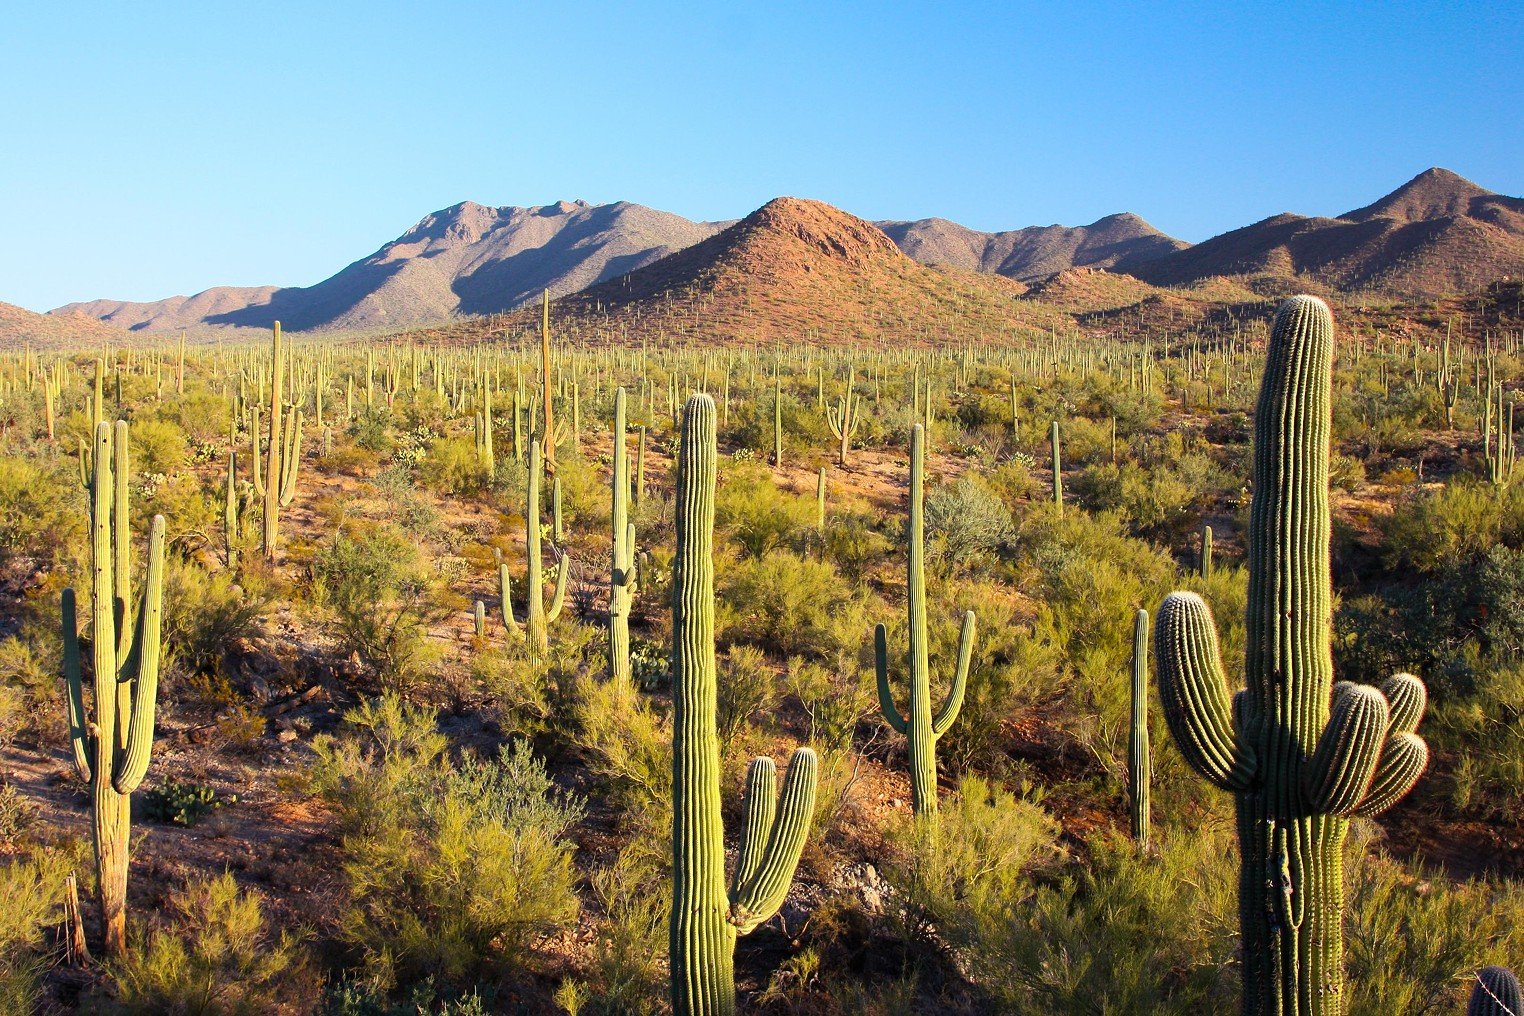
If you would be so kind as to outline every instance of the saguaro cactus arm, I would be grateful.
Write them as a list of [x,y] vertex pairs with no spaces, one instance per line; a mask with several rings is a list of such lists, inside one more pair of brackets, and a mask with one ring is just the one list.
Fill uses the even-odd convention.
[[1373,687],[1346,682],[1335,685],[1330,718],[1303,773],[1304,787],[1309,805],[1320,812],[1344,816],[1352,814],[1364,798],[1371,784],[1382,750],[1389,722],[1389,710],[1384,695]]
[[952,685],[942,708],[932,720],[932,732],[934,737],[940,738],[957,718],[964,700],[975,637],[976,625],[975,613],[971,610],[965,612],[961,628],[957,662]]
[[881,623],[875,626],[874,643],[878,698],[883,716],[892,729],[901,734],[908,734],[908,724],[895,705],[888,669],[887,630],[885,625]]
[[77,627],[77,613],[76,594],[74,588],[65,588],[61,595],[61,614],[63,653],[63,667],[66,683],[66,701],[68,728],[76,772],[84,782],[89,783],[93,778],[91,761],[95,754],[95,733],[91,730],[85,715],[81,661]]
[[114,787],[119,793],[130,794],[140,785],[149,764],[155,726],[157,686],[159,671],[164,571],[165,518],[157,514],[151,524],[148,557],[148,568],[136,630],[128,660],[117,680],[132,683],[132,706],[124,753],[119,760],[113,778]]
[[1215,623],[1206,602],[1194,593],[1176,592],[1167,597],[1158,611],[1155,644],[1160,696],[1167,724],[1187,762],[1206,780],[1224,790],[1245,791],[1251,786],[1256,769],[1254,751],[1235,730],[1221,660]]
[[740,860],[733,879],[729,920],[743,936],[770,919],[779,910],[791,883],[810,828],[816,800],[818,764],[814,751],[799,747],[791,757],[781,799],[775,807],[775,765],[769,757],[754,758],[748,770],[747,805]]

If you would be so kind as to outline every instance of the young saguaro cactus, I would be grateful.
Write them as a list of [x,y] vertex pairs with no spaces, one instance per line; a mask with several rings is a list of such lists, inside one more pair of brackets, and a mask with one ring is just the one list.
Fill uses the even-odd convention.
[[1148,640],[1149,616],[1146,610],[1138,609],[1135,616],[1129,739],[1129,813],[1131,834],[1140,847],[1147,848],[1150,841],[1150,810],[1151,762],[1148,721]]
[[1326,303],[1301,295],[1282,303],[1273,326],[1255,422],[1253,494],[1249,535],[1246,686],[1229,699],[1214,622],[1206,604],[1197,594],[1173,592],[1157,612],[1156,649],[1160,694],[1169,728],[1187,762],[1211,784],[1235,794],[1241,856],[1240,919],[1243,948],[1243,1012],[1249,1016],[1339,1016],[1346,1011],[1342,950],[1342,850],[1350,816],[1379,814],[1409,791],[1427,766],[1428,746],[1415,732],[1427,700],[1423,683],[1402,673],[1375,687],[1332,680],[1328,493],[1331,419],[1332,318]]
[[611,531],[612,557],[609,600],[609,663],[611,680],[620,688],[630,687],[632,678],[630,662],[629,621],[632,594],[635,589],[635,528],[627,516],[630,490],[629,457],[626,445],[626,392],[621,386],[615,393],[613,433],[613,465]]
[[815,801],[818,764],[814,752],[804,747],[792,753],[780,800],[775,797],[776,769],[770,758],[755,758],[748,769],[742,835],[737,863],[728,892],[725,885],[714,637],[714,590],[713,534],[717,452],[714,402],[707,394],[691,395],[683,409],[677,473],[673,617],[673,900],[670,923],[671,994],[675,1016],[730,1016],[736,1009],[733,963],[735,941],[772,917],[783,903],[809,832]]
[[1524,1000],[1517,977],[1509,968],[1498,966],[1488,966],[1475,974],[1476,983],[1468,1000],[1467,1016],[1519,1016],[1524,1013]]
[[971,609],[964,614],[953,682],[941,710],[933,716],[931,706],[929,668],[929,636],[925,593],[923,484],[925,429],[919,422],[912,427],[908,546],[908,616],[910,701],[908,718],[896,708],[890,683],[886,625],[876,625],[874,643],[879,703],[883,716],[892,728],[908,737],[913,811],[918,817],[934,815],[937,809],[937,775],[935,744],[957,718],[963,702],[975,635],[975,614]]
[[150,527],[147,574],[135,621],[131,616],[128,424],[101,421],[94,434],[90,509],[92,577],[91,596],[94,720],[86,718],[75,590],[64,589],[60,600],[68,727],[76,771],[91,788],[94,853],[106,954],[118,957],[126,952],[126,887],[130,846],[130,796],[145,776],[152,748],[160,654],[165,534],[164,516],[155,516]]

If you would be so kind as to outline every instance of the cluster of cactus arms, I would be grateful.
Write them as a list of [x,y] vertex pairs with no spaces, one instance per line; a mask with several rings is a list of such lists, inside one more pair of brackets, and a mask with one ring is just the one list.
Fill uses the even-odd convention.
[[1061,451],[1061,430],[1059,421],[1054,420],[1051,425],[1050,435],[1052,479],[1052,497],[1055,508],[1061,513],[1063,506],[1063,489]]
[[716,413],[711,397],[701,394],[690,397],[683,408],[677,472],[673,618],[673,897],[669,939],[672,1004],[675,1016],[730,1016],[736,1008],[733,968],[735,941],[771,918],[783,903],[809,832],[815,804],[818,764],[814,751],[800,747],[791,756],[780,800],[776,795],[776,771],[770,758],[755,758],[748,769],[742,834],[735,871],[727,892],[720,784],[721,764],[717,722],[717,687],[714,640],[714,496],[717,472]]
[[609,599],[609,664],[611,680],[620,688],[631,687],[629,624],[632,595],[636,587],[635,527],[628,519],[628,505],[630,490],[629,459],[626,443],[626,391],[621,387],[616,390],[614,407],[611,543],[611,575]]
[[1150,840],[1150,807],[1151,761],[1148,724],[1148,639],[1149,617],[1147,610],[1139,609],[1135,615],[1134,646],[1133,650],[1129,742],[1128,792],[1130,828],[1134,841],[1146,849]]
[[975,613],[967,610],[962,623],[956,668],[948,695],[940,711],[932,715],[929,670],[929,634],[927,616],[924,559],[924,522],[923,489],[925,429],[919,422],[912,427],[908,539],[908,659],[910,694],[908,717],[897,710],[890,681],[886,625],[876,625],[874,641],[878,697],[884,719],[897,732],[906,735],[908,741],[913,811],[917,817],[934,816],[937,809],[937,787],[936,742],[955,722],[963,702],[975,637]]
[[1467,1008],[1467,1016],[1519,1016],[1524,1013],[1524,1000],[1517,977],[1509,968],[1498,966],[1489,966],[1477,972]]
[[[526,502],[526,614],[525,627],[531,651],[541,658],[549,651],[548,626],[559,618],[564,605],[570,568],[570,558],[563,554],[558,564],[555,587],[549,607],[545,606],[543,598],[543,558],[540,501],[541,480],[543,461],[538,440],[531,440]],[[521,630],[511,605],[511,585],[507,564],[499,563],[499,574],[502,616],[506,628],[515,633]]]
[[262,550],[266,558],[273,561],[277,554],[279,509],[290,505],[294,499],[299,465],[303,416],[299,407],[283,405],[284,348],[281,324],[277,320],[274,324],[272,351],[271,393],[265,467],[261,470],[257,422],[253,430],[253,481],[255,492],[263,500]]
[[92,581],[91,598],[94,720],[86,718],[75,590],[64,589],[61,599],[63,655],[69,733],[76,771],[91,787],[94,849],[106,953],[118,957],[125,952],[126,885],[130,846],[130,796],[145,776],[153,743],[160,654],[165,537],[165,519],[155,515],[150,530],[146,578],[135,619],[131,611],[128,424],[100,421],[94,433],[90,504]]
[[1376,687],[1332,680],[1329,473],[1333,323],[1326,303],[1301,295],[1281,304],[1273,326],[1255,421],[1253,488],[1249,534],[1246,687],[1231,697],[1222,669],[1215,625],[1206,603],[1196,594],[1175,592],[1158,611],[1155,644],[1160,694],[1169,728],[1186,761],[1207,781],[1235,795],[1241,858],[1240,917],[1243,955],[1243,1012],[1252,1016],[1338,1016],[1347,1010],[1342,957],[1342,850],[1350,817],[1379,814],[1409,791],[1427,766],[1428,746],[1415,732],[1427,701],[1423,682],[1402,673]]
[[845,392],[834,406],[827,404],[826,409],[827,421],[832,433],[840,440],[838,463],[843,467],[847,465],[851,441],[855,436],[861,421],[860,400],[854,393],[855,379],[855,371],[850,365]]
[[1516,468],[1517,446],[1514,434],[1514,402],[1504,402],[1502,385],[1489,380],[1484,415],[1484,455],[1490,482],[1498,486],[1504,486],[1511,481]]

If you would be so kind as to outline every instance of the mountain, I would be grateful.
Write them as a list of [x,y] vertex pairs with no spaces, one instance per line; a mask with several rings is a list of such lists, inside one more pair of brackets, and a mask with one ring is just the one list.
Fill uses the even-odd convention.
[[290,330],[384,328],[436,321],[453,316],[502,312],[537,298],[543,290],[561,296],[645,265],[713,234],[724,224],[696,223],[676,215],[625,202],[597,206],[578,201],[533,207],[489,207],[467,201],[428,215],[400,237],[311,288],[220,287],[189,297],[176,297],[152,303],[129,303],[99,300],[60,307],[53,314],[83,313],[134,330],[174,330],[204,326],[268,327],[278,319]]
[[90,348],[105,344],[120,345],[133,339],[130,334],[84,314],[57,315],[41,314],[7,303],[0,302],[0,349],[13,350],[29,347],[37,350]]
[[[557,301],[551,308],[556,332],[583,340],[641,339],[704,343],[830,341],[872,344],[939,343],[1005,335],[1022,328],[1045,328],[1061,319],[1060,311],[1019,300],[1026,287],[1014,280],[952,268],[935,270],[910,259],[875,225],[819,201],[779,197],[715,235],[649,265]],[[436,333],[434,338],[477,339],[486,325],[476,321]],[[529,327],[535,319],[532,310],[496,326]]]
[[1506,276],[1524,273],[1524,200],[1492,193],[1446,169],[1431,168],[1376,202],[1333,218],[1279,214],[1160,258],[1120,260],[1115,268],[1159,286],[1177,286],[1217,276],[1241,277],[1261,293],[1281,293],[1293,288],[1371,292],[1410,297],[1427,297],[1474,290]]
[[1120,213],[1104,217],[1084,227],[1038,226],[999,232],[981,232],[941,218],[877,223],[904,253],[926,265],[948,265],[972,271],[993,273],[1029,282],[1075,267],[1110,268],[1127,259],[1142,261],[1173,253],[1189,245],[1162,233],[1133,213]]

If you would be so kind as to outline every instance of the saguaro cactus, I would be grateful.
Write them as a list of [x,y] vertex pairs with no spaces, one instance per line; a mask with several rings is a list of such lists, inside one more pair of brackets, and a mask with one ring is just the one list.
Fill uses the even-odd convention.
[[628,505],[630,488],[629,459],[626,443],[626,391],[621,387],[615,392],[611,530],[612,556],[609,601],[609,656],[610,678],[621,688],[629,687],[631,682],[629,650],[629,618],[632,594],[635,588],[635,529],[628,517]]
[[1243,947],[1243,1012],[1252,1016],[1340,1016],[1346,1009],[1342,964],[1342,849],[1350,816],[1379,814],[1409,791],[1427,765],[1428,747],[1415,732],[1427,699],[1422,681],[1402,673],[1375,687],[1332,681],[1328,491],[1331,418],[1332,317],[1324,302],[1302,295],[1283,302],[1273,325],[1255,423],[1253,497],[1248,538],[1250,579],[1247,615],[1247,686],[1229,699],[1211,613],[1199,595],[1176,592],[1167,597],[1157,614],[1156,649],[1160,693],[1169,727],[1186,760],[1202,777],[1236,797],[1241,858],[1240,918]]
[[[526,502],[526,629],[532,652],[542,657],[548,650],[548,625],[558,619],[564,606],[570,565],[570,556],[563,554],[558,566],[554,591],[548,608],[544,605],[542,536],[540,518],[540,492],[543,464],[538,440],[531,440]],[[519,631],[519,625],[513,615],[510,596],[511,590],[507,565],[499,564],[502,617],[509,631]]]
[[1135,615],[1135,620],[1129,739],[1129,813],[1131,834],[1139,845],[1146,848],[1150,840],[1150,805],[1151,761],[1148,722],[1148,674],[1147,645],[1149,621],[1148,611],[1139,608]]
[[844,467],[847,465],[851,441],[855,435],[861,421],[860,402],[854,392],[855,372],[849,365],[849,372],[845,391],[835,406],[826,405],[827,422],[832,432],[840,441],[839,452],[839,464]]
[[671,993],[675,1016],[728,1016],[735,1012],[733,955],[736,938],[754,930],[777,912],[785,897],[809,831],[816,797],[817,761],[813,750],[800,747],[791,757],[780,800],[775,797],[776,772],[771,759],[756,757],[748,768],[743,827],[737,864],[728,893],[725,886],[714,638],[713,533],[717,453],[714,403],[708,395],[691,395],[683,409],[677,475],[673,618],[673,901],[670,924]]
[[937,776],[935,744],[957,718],[963,702],[975,635],[975,613],[967,610],[962,623],[957,662],[951,688],[941,710],[933,717],[931,707],[929,669],[929,637],[925,593],[923,484],[925,429],[919,422],[912,427],[907,575],[910,701],[908,718],[897,710],[890,684],[886,625],[878,624],[875,630],[875,653],[878,696],[882,714],[892,728],[908,737],[913,811],[918,816],[933,816],[937,809]]
[[[262,549],[266,559],[274,561],[278,542],[278,525],[279,509],[293,502],[300,455],[302,415],[298,407],[283,407],[284,349],[280,322],[275,322],[272,347],[271,397],[269,411],[267,459],[263,473],[258,465],[258,435],[256,426],[252,435],[255,444],[253,477],[256,492],[263,500]],[[285,437],[283,441],[282,416],[286,417]]]
[[1052,478],[1052,497],[1055,508],[1061,513],[1063,508],[1063,491],[1061,455],[1061,430],[1059,421],[1054,420],[1051,425],[1050,435]]
[[130,795],[140,784],[148,766],[153,739],[160,652],[165,532],[164,516],[154,516],[150,530],[146,580],[135,621],[130,613],[130,524],[128,516],[128,426],[121,420],[113,427],[102,420],[95,429],[90,497],[92,580],[91,595],[94,720],[86,719],[75,591],[65,588],[61,598],[63,657],[69,733],[76,770],[91,788],[94,849],[105,950],[112,957],[126,950],[125,911],[130,842]]
[[1470,996],[1467,1008],[1467,1016],[1519,1016],[1524,1013],[1524,996],[1522,996],[1518,979],[1510,969],[1499,966],[1489,966],[1477,972],[1475,985]]

